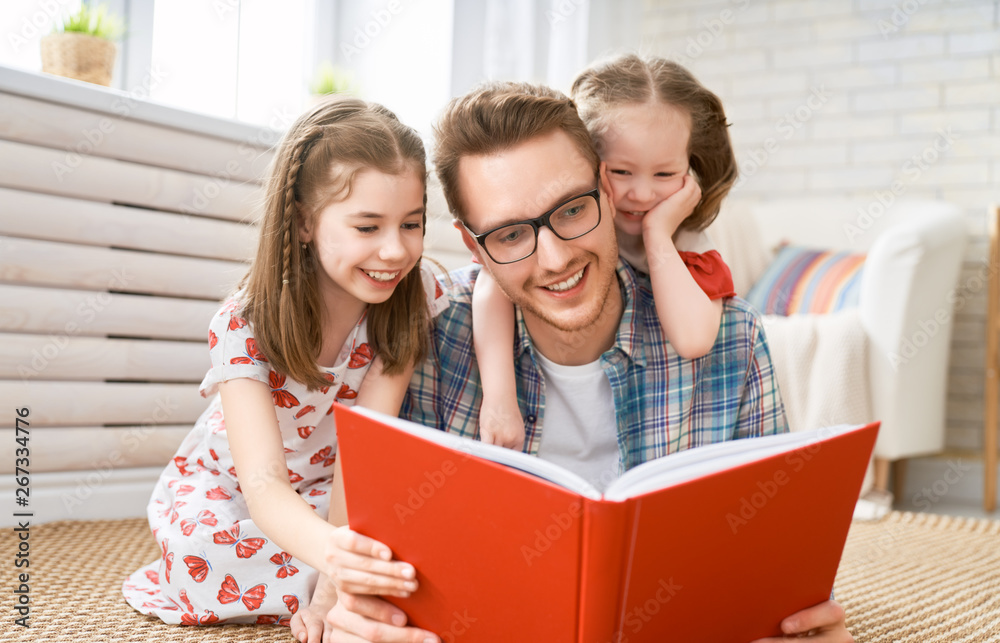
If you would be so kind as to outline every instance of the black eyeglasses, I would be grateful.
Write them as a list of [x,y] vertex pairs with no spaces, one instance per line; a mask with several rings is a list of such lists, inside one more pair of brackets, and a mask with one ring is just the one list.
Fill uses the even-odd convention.
[[599,187],[567,199],[540,216],[536,218],[503,225],[481,234],[476,234],[463,224],[467,231],[484,249],[490,258],[497,264],[508,264],[522,260],[532,255],[537,248],[537,240],[540,228],[547,227],[561,240],[572,240],[585,235],[595,229],[601,220]]

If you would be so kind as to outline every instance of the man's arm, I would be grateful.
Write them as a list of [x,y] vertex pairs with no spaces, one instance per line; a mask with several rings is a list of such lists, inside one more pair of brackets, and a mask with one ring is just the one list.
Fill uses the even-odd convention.
[[738,415],[733,437],[736,439],[783,433],[787,433],[789,429],[774,367],[769,348],[760,318],[743,300],[731,300],[744,309],[744,314],[748,316],[742,323],[747,324],[747,339],[750,343],[745,376]]

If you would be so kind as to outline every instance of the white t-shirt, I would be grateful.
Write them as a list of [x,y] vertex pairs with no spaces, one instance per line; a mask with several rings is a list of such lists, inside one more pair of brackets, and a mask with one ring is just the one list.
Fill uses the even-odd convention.
[[578,474],[601,491],[617,477],[619,457],[616,420],[612,390],[608,379],[598,361],[579,366],[566,366],[557,364],[536,353],[545,381],[545,399],[542,438],[537,455]]

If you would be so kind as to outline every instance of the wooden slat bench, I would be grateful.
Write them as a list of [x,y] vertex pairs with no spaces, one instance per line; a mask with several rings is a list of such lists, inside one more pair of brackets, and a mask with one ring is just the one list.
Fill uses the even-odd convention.
[[[15,408],[30,408],[31,505],[36,522],[140,515],[157,474],[206,405],[196,390],[209,364],[205,342],[209,318],[245,272],[256,242],[255,219],[262,177],[279,132],[165,108],[133,99],[122,93],[0,68],[0,407],[9,410],[0,418],[1,474],[15,473]],[[12,496],[12,476],[4,475],[1,488]]]

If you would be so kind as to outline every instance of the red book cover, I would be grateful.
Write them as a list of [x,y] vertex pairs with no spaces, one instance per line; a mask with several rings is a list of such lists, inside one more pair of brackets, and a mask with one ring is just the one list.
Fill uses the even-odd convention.
[[506,642],[520,640],[577,643],[740,641],[778,634],[783,617],[828,599],[879,425],[841,427],[723,443],[695,449],[638,466],[601,492],[567,471],[532,456],[444,433],[363,409],[336,406],[339,447],[350,528],[388,544],[397,558],[414,564],[421,587],[410,597],[389,599],[409,614],[411,623],[439,634],[444,641]]

